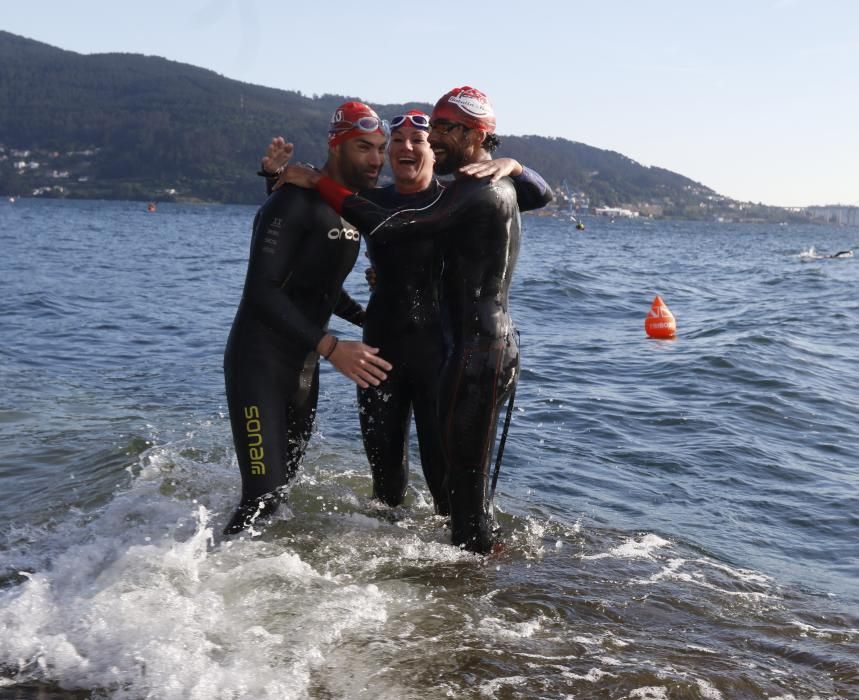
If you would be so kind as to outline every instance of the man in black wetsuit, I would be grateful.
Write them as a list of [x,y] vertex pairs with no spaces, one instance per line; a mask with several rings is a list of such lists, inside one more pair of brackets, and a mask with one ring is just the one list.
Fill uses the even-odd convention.
[[[284,497],[284,488],[299,467],[312,428],[318,394],[319,355],[330,361],[339,371],[362,387],[378,384],[392,366],[378,355],[378,350],[357,341],[341,341],[326,331],[331,312],[360,326],[364,318],[363,309],[342,290],[342,283],[352,268],[359,252],[360,234],[327,206],[316,192],[287,186],[272,194],[255,215],[247,275],[242,296],[226,348],[224,364],[226,391],[234,442],[242,478],[241,502],[224,531],[227,535],[248,528],[257,517],[272,514]],[[388,128],[367,105],[347,101],[334,112],[329,129],[329,154],[323,172],[341,184],[356,189],[374,186],[383,164]]]
[[484,171],[496,145],[494,112],[484,94],[467,86],[454,89],[440,99],[433,110],[430,140],[436,157],[436,171],[442,174],[456,173],[457,179],[432,206],[405,208],[395,212],[382,209],[365,197],[355,196],[328,178],[291,166],[285,173],[286,181],[316,186],[328,202],[375,241],[412,243],[420,237],[433,236],[441,243],[443,259],[442,296],[448,351],[439,382],[439,415],[443,420],[441,431],[445,456],[453,543],[483,554],[492,548],[489,488],[489,466],[500,408],[512,393],[518,380],[519,356],[513,324],[507,306],[509,287],[519,248],[520,222],[515,189],[507,177],[494,182],[463,177]]
[[[439,414],[443,417],[442,434],[446,460],[453,543],[479,553],[488,553],[493,545],[489,483],[489,472],[500,409],[515,390],[519,374],[519,352],[514,324],[508,312],[509,288],[519,251],[520,215],[514,188],[507,177],[492,184],[484,180],[465,180],[458,174],[460,203],[451,202],[444,252],[443,294],[451,346],[440,379]],[[494,111],[484,93],[466,86],[452,90],[438,100],[433,110],[430,140],[436,159],[437,174],[457,173],[465,165],[478,173],[497,146]]]

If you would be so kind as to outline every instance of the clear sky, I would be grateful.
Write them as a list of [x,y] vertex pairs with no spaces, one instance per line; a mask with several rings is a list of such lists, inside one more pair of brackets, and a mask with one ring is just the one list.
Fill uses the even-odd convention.
[[380,2],[356,0],[148,0],[144,2],[94,0],[0,0],[0,29],[82,53],[126,52],[156,55],[210,69],[233,79],[311,94],[345,94],[376,102],[433,101],[453,86],[470,84],[488,93],[496,109],[499,133],[558,136],[622,153],[646,165],[657,165],[684,174],[732,198],[785,206],[837,203],[859,205],[859,2],[852,0],[580,0]]

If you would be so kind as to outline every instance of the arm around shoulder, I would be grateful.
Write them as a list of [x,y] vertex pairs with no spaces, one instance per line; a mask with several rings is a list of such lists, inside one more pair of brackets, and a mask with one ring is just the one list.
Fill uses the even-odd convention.
[[550,187],[540,174],[524,165],[519,175],[511,176],[516,190],[520,211],[529,211],[541,208],[553,201],[554,196]]

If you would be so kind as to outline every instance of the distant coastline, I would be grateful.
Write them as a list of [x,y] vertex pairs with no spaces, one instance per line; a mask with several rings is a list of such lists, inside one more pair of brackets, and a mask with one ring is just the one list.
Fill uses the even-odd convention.
[[[261,87],[227,79],[211,71],[155,57],[130,54],[81,55],[0,30],[0,83],[7,99],[0,100],[0,196],[183,202],[260,203],[265,190],[255,175],[263,149],[273,135],[282,134],[295,141],[297,159],[321,164],[327,150],[323,131],[332,110],[348,96],[326,95],[309,97],[297,92]],[[858,207],[824,206],[795,209],[733,200],[690,178],[657,166],[645,166],[622,154],[557,137],[502,135],[498,155],[510,156],[538,171],[555,190],[556,200],[545,212],[558,216],[608,215],[744,223],[823,222],[855,226],[859,220]],[[412,102],[404,104],[373,105],[384,119],[411,108],[430,109],[428,104]]]

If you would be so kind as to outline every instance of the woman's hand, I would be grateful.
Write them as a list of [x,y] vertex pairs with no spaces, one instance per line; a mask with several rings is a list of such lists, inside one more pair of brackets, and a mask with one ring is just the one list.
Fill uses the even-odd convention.
[[377,277],[375,268],[372,266],[370,266],[365,269],[365,279],[371,292],[374,291],[377,283]]
[[262,170],[274,176],[279,174],[280,169],[286,167],[293,154],[294,150],[293,144],[286,142],[283,137],[274,137],[267,148],[261,162]]
[[312,189],[321,177],[320,173],[306,166],[300,165],[290,165],[284,168],[273,189],[276,190],[285,184],[292,184],[303,188]]
[[[371,265],[365,269],[365,279],[371,291],[375,290],[376,285],[377,281],[377,277],[375,268],[371,261]],[[364,255],[369,259],[369,253],[365,251]]]
[[522,165],[514,159],[510,158],[499,158],[490,160],[480,161],[463,166],[459,170],[460,173],[477,178],[491,177],[490,182],[494,183],[502,177],[509,175],[517,176],[521,174],[523,170]]

